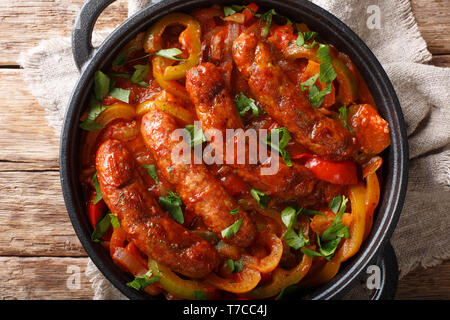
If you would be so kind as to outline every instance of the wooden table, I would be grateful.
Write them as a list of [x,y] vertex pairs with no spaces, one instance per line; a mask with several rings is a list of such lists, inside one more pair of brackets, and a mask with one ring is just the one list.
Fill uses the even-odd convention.
[[[21,52],[37,45],[40,40],[63,35],[70,35],[74,19],[84,0],[58,0],[1,0],[0,6],[0,214],[0,299],[91,299],[93,292],[86,276],[81,274],[81,289],[68,289],[67,280],[70,274],[68,267],[84,271],[88,259],[75,234],[68,218],[61,193],[58,168],[58,154],[59,138],[46,123],[44,110],[26,89],[23,81],[24,71],[17,61]],[[433,56],[433,65],[450,67],[450,0],[413,0],[413,9],[421,31]],[[397,297],[401,299],[450,298],[450,260],[437,267],[413,272],[400,281]],[[120,0],[109,7],[101,17],[97,24],[99,28],[115,26],[126,18],[126,0]]]

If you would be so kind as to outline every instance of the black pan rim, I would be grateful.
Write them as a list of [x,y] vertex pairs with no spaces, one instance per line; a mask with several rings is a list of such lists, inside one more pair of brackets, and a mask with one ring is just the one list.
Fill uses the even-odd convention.
[[[339,274],[329,282],[307,293],[309,299],[329,299],[341,297],[365,269],[380,253],[390,238],[398,221],[406,193],[408,173],[408,148],[406,128],[399,102],[394,89],[382,66],[371,51],[353,31],[337,18],[323,9],[307,1],[286,0],[282,2],[267,0],[262,2],[265,7],[272,7],[281,12],[300,9],[308,11],[315,18],[325,22],[333,27],[335,33],[347,43],[346,54],[350,50],[366,63],[377,91],[383,92],[383,96],[378,98],[392,109],[386,109],[391,128],[391,140],[392,158],[389,165],[393,167],[392,182],[387,199],[383,199],[387,204],[378,227],[366,242],[365,246]],[[96,51],[91,59],[84,67],[80,78],[75,87],[65,116],[60,145],[60,175],[63,194],[69,216],[77,235],[90,258],[111,283],[130,299],[155,299],[148,295],[127,287],[126,283],[130,278],[118,269],[100,245],[90,242],[90,227],[80,220],[80,215],[85,213],[81,208],[82,200],[79,194],[79,181],[76,172],[77,143],[79,136],[78,120],[91,85],[93,73],[106,61],[110,61],[120,48],[140,31],[167,13],[175,11],[184,11],[188,8],[211,5],[212,1],[200,0],[165,0],[143,10],[128,19],[112,33]],[[218,4],[239,2],[239,1],[213,1]]]

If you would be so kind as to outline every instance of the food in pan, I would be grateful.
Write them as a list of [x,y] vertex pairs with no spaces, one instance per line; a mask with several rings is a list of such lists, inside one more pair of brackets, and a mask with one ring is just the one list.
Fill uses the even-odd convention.
[[135,277],[127,285],[152,295],[164,294],[167,299],[252,299],[281,298],[285,292],[326,283],[338,273],[340,265],[356,254],[371,231],[373,215],[379,200],[380,190],[377,172],[383,162],[380,154],[390,143],[388,124],[379,114],[365,82],[350,59],[303,24],[292,21],[275,10],[262,10],[253,4],[198,9],[188,13],[170,13],[132,40],[104,70],[95,72],[93,91],[80,125],[86,132],[81,148],[82,180],[86,194],[88,216],[93,228],[92,241],[101,243],[119,267]]

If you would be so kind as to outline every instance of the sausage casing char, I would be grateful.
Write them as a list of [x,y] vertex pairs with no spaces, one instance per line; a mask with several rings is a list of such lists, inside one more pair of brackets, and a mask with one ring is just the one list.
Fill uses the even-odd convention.
[[187,163],[172,158],[172,152],[180,142],[172,140],[172,133],[179,127],[170,115],[158,110],[152,110],[143,117],[141,130],[144,140],[156,159],[158,168],[169,182],[176,186],[176,190],[183,202],[191,211],[200,216],[208,229],[222,238],[221,231],[242,219],[241,227],[233,237],[224,239],[224,241],[240,247],[246,247],[253,242],[256,232],[256,227],[246,212],[240,208],[236,216],[229,213],[239,207],[236,200],[228,194],[218,180],[211,174],[203,163],[197,165],[191,161]]
[[356,139],[337,121],[327,117],[312,107],[305,97],[287,77],[280,67],[273,63],[273,57],[268,45],[259,41],[255,35],[243,33],[233,43],[233,58],[240,72],[247,80],[254,95],[273,119],[287,128],[297,142],[305,146],[319,156],[333,160],[343,160],[351,158],[356,150]]
[[154,199],[147,191],[136,169],[135,161],[122,142],[115,140],[107,140],[99,147],[96,157],[96,165],[99,183],[104,200],[113,214],[117,215],[123,229],[127,232],[129,241],[133,241],[138,248],[150,257],[184,275],[195,278],[202,278],[216,268],[219,262],[216,250],[206,241],[192,233],[163,213]]

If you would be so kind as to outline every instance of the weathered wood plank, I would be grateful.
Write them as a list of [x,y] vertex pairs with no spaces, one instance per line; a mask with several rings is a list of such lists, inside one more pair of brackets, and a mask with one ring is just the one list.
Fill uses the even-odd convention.
[[0,161],[29,162],[36,162],[40,161],[51,162],[56,162],[58,157],[59,137],[55,135],[54,129],[48,126],[45,117],[45,112],[42,106],[39,105],[23,84],[23,69],[0,69]]
[[0,256],[87,256],[76,236],[66,211],[61,191],[58,172],[0,172]]
[[[0,257],[0,290],[0,299],[27,299],[40,299],[44,300],[57,299],[92,299],[93,295],[93,290],[89,281],[84,273],[89,258],[47,258],[25,257]],[[77,271],[77,275],[73,274]]]
[[432,54],[450,54],[450,1],[446,0],[412,0],[411,3],[414,14],[421,33],[423,37],[426,41],[429,49]]
[[[2,24],[2,28],[0,28],[0,65],[16,65],[21,52],[28,49],[36,46],[41,40],[51,38],[57,36],[70,36],[76,16],[85,0],[79,0],[63,1],[57,0],[2,0],[0,3],[0,20]],[[127,18],[127,0],[119,0],[106,9],[99,19],[96,25],[97,29],[112,28],[117,26]]]
[[[50,0],[2,0],[0,4],[0,20],[2,24],[0,31],[0,65],[16,65],[21,52],[37,45],[41,40],[57,36],[67,36],[71,33],[76,15],[84,0],[71,0],[69,5],[66,1]],[[433,54],[450,53],[450,26],[449,22],[450,2],[445,0],[413,0],[412,4],[414,13],[420,26],[421,31]],[[127,13],[127,0],[120,0],[110,6],[101,16],[96,26],[98,28],[114,28],[126,19]]]
[[438,266],[426,269],[420,268],[412,272],[403,278],[399,283],[396,299],[429,299],[450,300],[450,260]]

